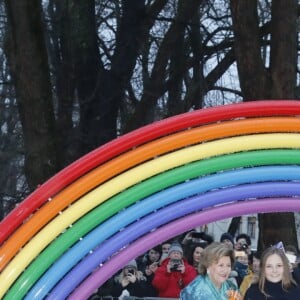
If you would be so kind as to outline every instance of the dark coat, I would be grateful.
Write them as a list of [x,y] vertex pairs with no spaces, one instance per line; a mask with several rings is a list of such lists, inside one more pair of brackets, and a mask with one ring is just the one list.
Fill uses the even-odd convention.
[[245,300],[295,300],[299,300],[300,298],[300,286],[294,286],[287,291],[283,290],[282,285],[281,287],[281,282],[277,283],[272,283],[268,281],[266,281],[265,288],[265,290],[270,297],[266,298],[266,296],[260,292],[258,285],[259,284],[253,284],[247,289],[244,299]]

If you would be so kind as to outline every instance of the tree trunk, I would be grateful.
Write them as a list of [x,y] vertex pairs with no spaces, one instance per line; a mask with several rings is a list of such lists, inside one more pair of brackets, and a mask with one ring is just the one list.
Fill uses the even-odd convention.
[[[297,36],[296,32],[297,26],[297,0],[280,0],[272,1],[271,31],[270,56],[270,67],[265,66],[261,54],[261,39],[259,27],[257,7],[257,1],[253,0],[231,0],[231,8],[235,41],[235,52],[241,89],[245,101],[249,100],[268,99],[281,99],[294,98],[295,94],[296,78],[297,44]],[[259,248],[263,248],[281,241],[287,244],[298,245],[295,224],[294,213],[275,213],[273,214],[263,214],[259,215],[260,224]]]
[[49,57],[53,72],[55,83],[55,88],[57,103],[57,118],[56,122],[57,126],[59,159],[61,167],[64,167],[69,164],[80,156],[79,149],[79,139],[75,137],[78,131],[78,126],[76,126],[78,121],[73,122],[73,115],[76,96],[75,95],[75,73],[72,54],[72,46],[71,27],[68,6],[68,0],[49,0],[47,10],[51,21],[51,25],[48,31],[48,39]]
[[123,100],[125,88],[128,86],[134,68],[139,51],[142,29],[142,25],[145,13],[145,6],[144,1],[137,0],[127,1],[122,1],[122,13],[120,21],[118,25],[116,41],[110,70],[107,70],[102,64],[98,47],[95,17],[95,1],[77,0],[68,1],[69,5],[70,26],[72,38],[72,54],[75,72],[76,82],[76,86],[80,103],[80,141],[82,144],[81,155],[86,153],[107,142],[113,139],[117,136],[117,119],[122,99]]
[[57,171],[56,140],[55,125],[48,63],[41,18],[41,5],[39,0],[5,0],[7,16],[8,28],[6,52],[15,86],[17,102],[24,135],[25,157],[25,172],[28,183],[31,189],[35,188],[38,184],[42,183]]
[[[182,47],[182,37],[184,34],[188,23],[198,11],[201,1],[196,0],[190,1],[186,1],[180,0],[178,6],[178,12],[174,21],[165,35],[163,40],[159,48],[149,80],[145,84],[144,92],[142,97],[137,106],[134,114],[127,124],[126,131],[130,131],[137,128],[145,125],[151,121],[153,121],[153,115],[150,113],[153,112],[159,98],[163,96],[164,93],[167,89],[166,85],[167,85],[165,78],[168,77],[167,70],[171,56],[174,56],[179,46]],[[182,58],[183,62],[186,58]]]

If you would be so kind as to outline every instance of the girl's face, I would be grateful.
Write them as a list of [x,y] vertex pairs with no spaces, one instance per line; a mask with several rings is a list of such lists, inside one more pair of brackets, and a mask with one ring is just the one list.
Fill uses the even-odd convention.
[[214,263],[210,266],[207,269],[207,273],[210,279],[217,288],[220,288],[223,282],[225,282],[228,278],[230,274],[231,270],[231,261],[229,256],[224,256],[219,259],[218,262]]
[[197,263],[199,263],[202,253],[204,250],[202,247],[196,247],[193,253],[193,261]]
[[284,267],[283,262],[280,256],[276,254],[272,254],[267,258],[265,266],[265,275],[267,280],[274,283],[279,282],[283,279]]

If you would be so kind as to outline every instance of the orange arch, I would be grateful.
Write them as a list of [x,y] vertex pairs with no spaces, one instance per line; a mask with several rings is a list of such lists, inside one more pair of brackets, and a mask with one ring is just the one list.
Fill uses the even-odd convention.
[[300,119],[293,117],[267,117],[265,118],[251,118],[247,119],[223,122],[218,124],[211,124],[176,133],[153,141],[125,153],[96,168],[70,185],[48,202],[20,227],[14,233],[3,245],[0,249],[0,270],[2,270],[10,260],[29,239],[62,210],[83,195],[97,186],[131,167],[157,156],[189,145],[206,141],[232,136],[243,135],[249,133],[300,132]]

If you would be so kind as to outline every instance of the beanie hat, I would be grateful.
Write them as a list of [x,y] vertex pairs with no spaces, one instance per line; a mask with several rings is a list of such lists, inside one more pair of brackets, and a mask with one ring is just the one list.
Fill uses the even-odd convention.
[[223,242],[225,240],[229,240],[232,244],[233,246],[234,244],[234,239],[233,237],[230,233],[226,232],[228,233],[224,233],[221,235],[220,242]]
[[131,268],[129,267],[137,269],[137,264],[135,260],[132,260],[128,262],[124,267],[125,268]]
[[169,255],[172,253],[170,252],[176,251],[180,252],[183,256],[183,250],[180,244],[178,243],[173,243],[170,248],[168,254]]

